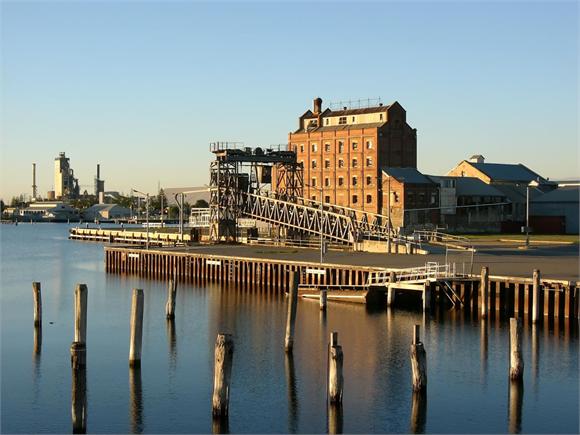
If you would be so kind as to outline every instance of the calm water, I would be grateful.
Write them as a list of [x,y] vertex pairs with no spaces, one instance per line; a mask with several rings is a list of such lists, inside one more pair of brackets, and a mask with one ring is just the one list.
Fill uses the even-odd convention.
[[[311,301],[299,301],[294,356],[288,361],[283,350],[286,305],[283,297],[232,289],[179,285],[174,328],[164,318],[166,283],[104,273],[103,245],[68,241],[65,224],[1,225],[1,429],[2,433],[71,432],[71,377],[69,347],[73,338],[73,295],[76,282],[88,284],[87,425],[88,432],[125,433],[211,433],[211,398],[214,342],[218,332],[232,332],[235,343],[230,406],[229,431],[239,433],[321,433],[329,429],[325,400],[326,347],[330,331],[337,331],[343,348],[345,385],[342,421],[344,433],[406,433],[413,429],[411,416],[412,400],[408,351],[413,324],[420,323],[428,360],[428,385],[424,424],[417,429],[432,433],[504,433],[516,430],[529,433],[579,433],[579,366],[577,331],[563,326],[541,325],[538,329],[524,328],[523,354],[526,365],[521,405],[509,409],[508,356],[508,331],[505,323],[494,320],[487,324],[467,319],[460,313],[423,318],[422,312],[369,310],[363,306],[331,303],[325,317]],[[131,288],[144,288],[145,302],[142,368],[139,374],[128,369],[129,324]],[[43,311],[42,349],[39,356],[33,355],[32,281],[42,281]]]

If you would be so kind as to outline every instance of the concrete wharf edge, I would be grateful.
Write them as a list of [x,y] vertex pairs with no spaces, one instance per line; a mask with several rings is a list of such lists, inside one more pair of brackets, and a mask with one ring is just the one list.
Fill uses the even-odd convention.
[[[157,249],[146,250],[141,248],[105,246],[105,268],[107,272],[134,274],[156,279],[174,279],[193,282],[216,282],[229,283],[239,286],[257,288],[275,293],[282,293],[288,288],[290,271],[298,272],[303,289],[300,294],[313,291],[307,286],[336,286],[328,291],[328,299],[366,303],[384,296],[385,288],[363,288],[370,272],[398,270],[397,269],[354,265],[282,260],[247,256],[235,256]],[[487,295],[490,316],[532,317],[532,278],[490,275]],[[548,319],[579,319],[580,282],[542,278],[540,293],[540,315]],[[450,280],[450,285],[463,302],[464,309],[474,314],[478,313],[481,304],[479,291],[480,277],[474,274],[467,278],[457,278]],[[434,281],[430,287],[432,305],[444,304],[447,299],[444,288]],[[317,275],[317,269],[325,272]]]

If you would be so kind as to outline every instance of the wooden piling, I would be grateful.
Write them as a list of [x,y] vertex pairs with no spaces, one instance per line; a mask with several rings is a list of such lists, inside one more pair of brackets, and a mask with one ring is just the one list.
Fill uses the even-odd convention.
[[87,318],[87,286],[84,284],[77,284],[75,291],[75,322],[74,341],[85,344],[86,342]]
[[319,302],[320,310],[322,311],[326,311],[327,305],[327,290],[325,289],[321,289],[320,292]]
[[414,391],[421,391],[426,389],[427,385],[427,378],[426,353],[423,344],[420,340],[420,325],[414,325],[413,330],[413,340],[410,349],[410,353],[412,373],[412,385]]
[[229,406],[229,396],[231,373],[233,353],[233,341],[230,334],[224,334],[220,333],[217,337],[215,347],[214,382],[214,386],[212,402],[212,417],[219,418],[227,417]]
[[286,329],[285,344],[285,348],[286,352],[291,353],[293,349],[294,334],[296,314],[298,294],[299,273],[292,271],[290,273],[290,283],[288,305],[287,322]]
[[541,277],[539,269],[534,269],[533,274],[533,279],[532,308],[532,323],[537,323],[539,318],[540,298],[540,283]]
[[412,402],[410,424],[410,433],[424,433],[425,431],[427,400],[425,391],[414,391],[412,394]]
[[338,332],[332,332],[330,336],[328,382],[328,396],[330,404],[338,404],[342,403],[343,393],[343,386],[344,382],[343,375],[343,355],[342,348],[338,343]]
[[141,361],[142,340],[143,318],[144,296],[142,289],[133,289],[130,326],[130,340],[129,363],[130,367],[140,367]]
[[166,319],[175,319],[175,310],[176,288],[176,284],[174,280],[170,278],[168,285],[167,300],[165,309],[166,311]]
[[34,315],[34,326],[39,328],[42,324],[42,311],[41,288],[41,282],[32,282],[33,295]]
[[481,318],[487,318],[488,312],[488,304],[489,282],[489,267],[482,267],[480,281],[481,308]]
[[508,422],[509,428],[509,433],[516,434],[521,433],[522,408],[523,400],[523,385],[521,382],[511,381],[509,389]]
[[424,286],[422,302],[423,302],[423,311],[426,312],[430,310],[431,300],[431,284],[429,280],[426,280]]
[[509,373],[511,381],[519,381],[523,379],[524,365],[521,349],[521,324],[519,320],[515,318],[510,318],[510,369]]
[[72,376],[72,391],[71,406],[73,433],[86,433],[86,358],[86,347],[85,343],[73,342],[70,349],[71,354]]

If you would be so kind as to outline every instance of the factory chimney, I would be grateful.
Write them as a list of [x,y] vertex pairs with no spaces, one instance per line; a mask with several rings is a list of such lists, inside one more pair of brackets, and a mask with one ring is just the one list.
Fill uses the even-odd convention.
[[32,163],[32,199],[33,201],[36,200],[37,196],[36,174],[36,163]]
[[99,181],[100,179],[100,164],[97,164],[97,172],[96,177]]

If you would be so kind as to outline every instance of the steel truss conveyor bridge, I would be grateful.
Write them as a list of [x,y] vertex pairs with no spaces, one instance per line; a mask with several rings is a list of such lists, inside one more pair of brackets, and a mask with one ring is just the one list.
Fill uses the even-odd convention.
[[286,144],[266,149],[245,147],[241,144],[228,142],[216,142],[209,145],[216,158],[210,166],[210,237],[213,241],[236,240],[238,218],[249,217],[300,232],[323,236],[326,240],[347,244],[353,244],[365,238],[380,240],[388,240],[390,226],[386,216],[306,199],[302,197],[303,185],[303,171],[302,164],[297,162],[295,153],[284,149]]

